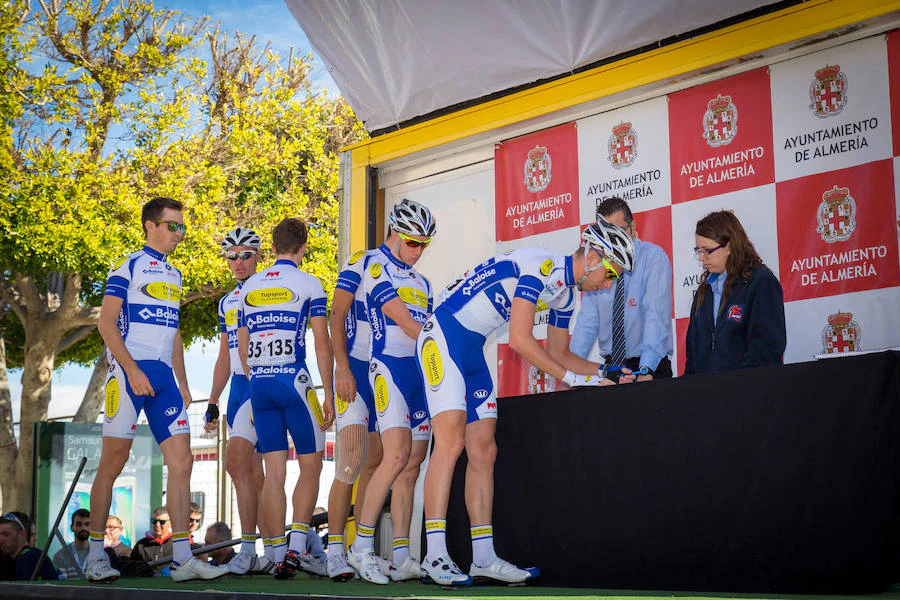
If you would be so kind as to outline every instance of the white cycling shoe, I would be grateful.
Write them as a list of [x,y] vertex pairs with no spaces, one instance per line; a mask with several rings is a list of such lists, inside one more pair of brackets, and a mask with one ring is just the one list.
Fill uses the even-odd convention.
[[251,572],[257,557],[245,552],[238,552],[226,565],[229,572],[236,575],[244,575]]
[[119,571],[111,567],[108,557],[105,555],[102,557],[89,562],[85,569],[85,576],[88,581],[101,582],[113,582],[121,576]]
[[408,556],[405,561],[399,565],[391,563],[389,567],[389,576],[392,581],[397,582],[412,580],[418,580],[421,576],[421,564]]
[[472,582],[472,577],[461,572],[452,560],[447,553],[432,559],[426,557],[421,566],[421,575],[424,582],[430,581],[436,584],[444,586],[455,586],[470,585]]
[[480,567],[473,563],[470,569],[469,575],[474,579],[487,579],[507,583],[524,583],[538,577],[540,573],[538,568],[532,567],[523,569],[518,567],[498,557],[487,567]]
[[389,579],[382,571],[377,558],[372,550],[365,552],[355,552],[351,550],[347,552],[347,563],[356,570],[362,579],[371,583],[381,585],[385,585],[389,583]]
[[328,577],[337,582],[343,582],[352,579],[356,576],[355,570],[349,565],[345,556],[342,552],[334,552],[327,555],[327,571]]
[[173,565],[170,571],[171,579],[176,582],[181,582],[191,580],[210,580],[217,579],[229,573],[227,565],[216,566],[202,561],[194,555],[188,561],[177,567]]

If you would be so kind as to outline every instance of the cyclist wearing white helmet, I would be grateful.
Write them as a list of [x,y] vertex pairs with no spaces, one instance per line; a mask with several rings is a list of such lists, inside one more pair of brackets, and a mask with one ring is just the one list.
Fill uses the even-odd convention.
[[264,479],[261,456],[256,451],[258,440],[251,416],[248,388],[249,384],[238,354],[237,320],[241,287],[245,281],[257,271],[261,239],[251,228],[238,226],[226,233],[221,242],[221,249],[229,267],[237,282],[237,286],[218,301],[218,312],[220,327],[220,348],[213,375],[213,382],[206,414],[205,431],[212,432],[218,428],[219,399],[230,377],[230,389],[226,418],[229,430],[229,437],[226,448],[225,468],[234,482],[242,530],[240,551],[227,565],[230,572],[240,575],[250,572],[270,572],[274,566],[269,545],[265,547],[266,555],[260,559],[256,553],[256,529],[258,520],[263,539],[271,538],[258,516],[259,497]]
[[348,561],[366,581],[385,585],[390,580],[381,572],[374,550],[373,539],[376,522],[390,489],[393,530],[393,560],[388,576],[395,581],[420,578],[420,565],[409,554],[409,533],[414,487],[430,436],[430,424],[427,416],[422,380],[415,363],[415,343],[422,326],[432,309],[433,300],[430,283],[413,268],[436,231],[434,218],[427,207],[405,198],[392,209],[389,218],[389,233],[385,242],[369,259],[360,282],[366,296],[366,310],[371,332],[371,354],[368,377],[374,393],[377,419],[383,448],[383,458],[370,479],[358,519],[357,536],[348,554]]
[[[584,230],[581,247],[568,257],[537,248],[519,249],[494,257],[465,273],[439,295],[437,307],[418,337],[416,350],[424,378],[425,391],[435,439],[425,480],[425,506],[427,553],[422,565],[424,574],[441,585],[468,585],[476,578],[519,584],[533,579],[540,573],[537,568],[519,568],[498,557],[494,549],[492,521],[497,398],[491,374],[481,349],[492,332],[509,322],[509,345],[532,365],[571,386],[613,384],[604,377],[603,365],[582,359],[569,350],[568,326],[575,306],[575,288],[588,290],[607,288],[633,264],[633,243],[621,229],[601,219]],[[448,554],[446,544],[446,515],[451,482],[456,463],[463,448],[467,451],[466,501],[471,527],[473,560],[469,575],[462,573]],[[532,330],[538,303],[549,308],[546,348],[534,338]]]

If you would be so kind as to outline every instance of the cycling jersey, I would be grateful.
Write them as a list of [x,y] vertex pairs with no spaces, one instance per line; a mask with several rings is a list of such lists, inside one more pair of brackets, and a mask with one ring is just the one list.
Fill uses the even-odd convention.
[[531,248],[515,250],[490,259],[467,272],[449,286],[440,294],[435,312],[425,323],[417,341],[417,356],[423,375],[428,409],[431,417],[448,410],[462,410],[467,412],[467,423],[497,416],[496,390],[482,350],[488,335],[509,321],[513,298],[519,297],[535,304],[536,310],[549,310],[549,325],[567,329],[575,306],[574,279],[571,259],[542,249]]
[[354,402],[348,402],[336,396],[336,426],[337,432],[349,425],[365,425],[370,433],[376,431],[377,422],[374,399],[368,379],[368,367],[370,355],[370,329],[366,314],[365,291],[360,284],[370,257],[380,251],[376,250],[361,250],[350,256],[339,273],[336,287],[354,295],[353,303],[345,319],[345,326],[348,358],[357,389],[357,396]]
[[317,316],[327,317],[327,301],[321,284],[317,278],[301,271],[289,260],[278,260],[273,266],[250,277],[241,288],[238,316],[239,326],[248,328],[249,340],[247,364],[252,367],[292,364],[304,365],[306,355],[305,336],[309,318]]
[[368,362],[370,355],[370,329],[366,311],[366,295],[361,283],[366,268],[371,257],[380,252],[377,250],[359,251],[353,254],[344,265],[339,273],[336,287],[355,295],[352,307],[346,318],[347,353],[349,357]]
[[312,317],[327,317],[326,297],[318,279],[297,269],[292,261],[278,259],[273,266],[257,273],[246,281],[241,289],[238,317],[239,326],[247,328],[249,338],[247,363],[251,367],[249,390],[259,447],[262,453],[287,450],[287,434],[289,430],[298,454],[321,452],[324,446],[324,432],[319,428],[324,422],[324,415],[305,365],[306,352],[305,339],[307,324]]
[[189,426],[183,400],[172,370],[172,356],[175,337],[178,329],[182,279],[180,271],[166,261],[166,256],[145,245],[141,250],[120,259],[113,265],[107,280],[105,294],[122,299],[117,325],[127,350],[153,387],[154,395],[139,396],[134,394],[125,371],[112,355],[108,353],[110,364],[105,385],[105,408],[102,436],[133,439],[138,415],[143,409],[156,441],[160,443],[174,434],[190,434]]
[[141,250],[120,259],[114,264],[107,279],[105,294],[119,298],[123,301],[117,324],[128,351],[134,360],[158,360],[171,367],[174,341],[179,321],[179,311],[182,289],[182,276],[179,270],[167,262],[165,255],[145,245]]
[[509,321],[513,297],[523,298],[536,305],[538,310],[550,309],[549,325],[567,329],[575,307],[574,280],[571,257],[567,257],[537,248],[525,248],[511,251],[490,259],[470,270],[447,287],[438,297],[438,309],[449,314],[467,330],[486,336]]
[[415,355],[415,340],[406,335],[399,326],[382,312],[383,305],[397,296],[405,303],[413,319],[423,324],[433,308],[433,299],[430,283],[412,267],[395,258],[386,245],[381,245],[377,252],[371,255],[365,270],[362,283],[366,296],[366,307],[371,333],[371,357],[391,356],[396,357],[409,357]]
[[229,351],[230,365],[230,373],[244,376],[244,373],[238,351],[238,316],[240,304],[240,295],[242,284],[238,283],[235,289],[221,298],[218,304],[218,314],[221,333],[226,334]]
[[414,439],[428,439],[430,432],[430,422],[427,417],[423,387],[415,362],[415,340],[409,337],[396,323],[383,313],[384,304],[399,296],[416,322],[423,323],[431,312],[433,302],[430,283],[410,266],[397,259],[386,246],[382,245],[370,258],[364,272],[361,286],[366,294],[366,311],[369,318],[372,354],[369,365],[369,383],[373,391],[379,431],[383,432],[394,427],[411,428]]

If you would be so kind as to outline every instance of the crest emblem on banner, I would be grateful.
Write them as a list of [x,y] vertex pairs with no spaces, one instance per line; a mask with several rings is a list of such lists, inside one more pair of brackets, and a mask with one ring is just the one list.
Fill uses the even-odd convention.
[[533,149],[528,152],[528,157],[524,165],[524,182],[529,192],[535,193],[543,190],[547,188],[551,180],[551,171],[552,163],[550,155],[547,151],[547,147],[538,145]]
[[553,376],[549,375],[533,366],[529,366],[527,392],[530,394],[537,394],[555,391],[556,382]]
[[823,331],[823,351],[829,354],[836,353],[851,352],[860,350],[861,329],[850,312],[838,312],[828,316],[828,324]]
[[809,91],[811,103],[809,107],[819,119],[837,115],[842,111],[847,102],[847,95],[848,81],[846,76],[838,65],[827,66],[815,72],[815,77],[811,83]]
[[818,227],[816,229],[824,241],[830,243],[848,241],[856,227],[856,204],[848,188],[835,186],[831,189],[823,193],[821,202],[817,210]]
[[635,131],[630,122],[624,122],[613,127],[611,135],[608,140],[608,159],[613,167],[617,169],[630,166],[634,161],[637,155],[636,149],[637,141],[637,136]]
[[738,130],[738,111],[730,95],[722,96],[720,93],[717,97],[708,101],[708,108],[703,117],[704,132],[703,137],[707,144],[712,147],[717,147],[729,144],[734,138]]

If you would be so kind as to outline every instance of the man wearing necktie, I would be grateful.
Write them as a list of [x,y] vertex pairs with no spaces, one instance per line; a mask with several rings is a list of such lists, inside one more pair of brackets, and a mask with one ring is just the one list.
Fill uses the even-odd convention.
[[664,250],[658,246],[638,239],[632,213],[627,202],[614,196],[601,202],[596,213],[623,229],[635,239],[635,265],[633,271],[625,273],[612,289],[588,292],[583,295],[581,309],[577,316],[571,344],[572,352],[586,359],[596,342],[609,367],[623,366],[637,372],[637,382],[672,377],[671,363],[668,356],[673,352],[671,324],[672,314],[672,270],[670,261]]

